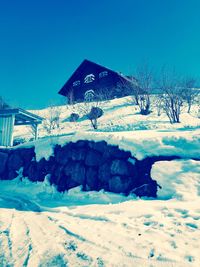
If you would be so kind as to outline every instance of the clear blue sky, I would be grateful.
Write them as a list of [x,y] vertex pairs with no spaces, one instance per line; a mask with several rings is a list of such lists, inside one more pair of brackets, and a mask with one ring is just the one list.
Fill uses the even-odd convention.
[[59,102],[60,98],[57,93],[62,86],[82,60],[86,58],[126,74],[130,74],[134,72],[135,67],[143,61],[147,61],[156,68],[166,64],[173,66],[183,74],[199,77],[200,73],[200,0],[195,0],[0,0],[0,94],[11,104],[25,108],[41,108],[46,106],[51,102]]

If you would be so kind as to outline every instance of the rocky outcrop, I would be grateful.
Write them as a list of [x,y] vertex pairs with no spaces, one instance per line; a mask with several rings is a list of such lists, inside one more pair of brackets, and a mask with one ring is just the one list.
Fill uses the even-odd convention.
[[56,186],[58,191],[65,191],[77,186],[82,185],[83,190],[99,190],[103,189],[111,192],[128,194],[132,192],[141,197],[142,196],[156,197],[157,187],[157,183],[151,179],[150,173],[152,164],[156,161],[169,159],[170,160],[175,158],[173,157],[152,157],[139,161],[128,152],[120,150],[118,146],[112,146],[103,141],[101,142],[85,141],[81,140],[75,143],[70,142],[63,146],[57,145],[54,148],[54,154],[47,160],[43,158],[37,163],[34,147],[28,148],[0,149],[0,179],[12,180],[19,175],[19,169],[24,177],[27,177],[31,182],[44,181],[45,177],[48,177],[50,183]]
[[6,166],[6,164],[8,160],[8,153],[2,152],[0,152],[0,175],[1,175],[5,172]]

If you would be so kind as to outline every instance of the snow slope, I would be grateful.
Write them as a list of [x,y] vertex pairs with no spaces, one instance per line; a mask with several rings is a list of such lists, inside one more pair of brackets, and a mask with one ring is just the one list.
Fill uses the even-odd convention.
[[47,159],[52,155],[53,151],[53,147],[57,144],[63,145],[69,142],[76,142],[79,140],[101,141],[103,140],[112,145],[117,145],[120,149],[131,152],[133,156],[140,160],[141,160],[148,156],[156,156],[163,155],[168,156],[172,155],[179,156],[185,158],[200,158],[200,130],[192,131],[187,131],[171,132],[169,131],[161,132],[153,130],[144,131],[114,132],[110,133],[106,132],[97,132],[94,134],[93,132],[81,131],[66,135],[62,136],[53,136],[49,138],[43,138],[35,142],[31,142],[18,146],[21,147],[26,147],[35,146],[36,155],[38,162],[43,156]]
[[[46,183],[33,184],[27,180],[18,178],[12,181],[1,181],[0,202],[0,266],[182,266],[199,266],[200,262],[199,250],[200,230],[200,222],[199,193],[186,200],[180,199],[178,188],[175,188],[169,200],[162,200],[163,196],[157,200],[140,200],[132,196],[127,197],[103,192],[81,192],[78,187],[64,194],[57,193]],[[187,179],[183,180],[179,167],[171,162],[177,180],[182,180],[182,185],[187,186]],[[160,181],[165,180],[165,176],[172,177],[172,173],[168,174],[167,168],[160,175]],[[190,176],[198,174],[199,162],[195,168],[190,171]],[[196,177],[191,186],[192,193],[197,192]],[[185,162],[179,163],[184,166]],[[194,161],[189,163],[195,165]]]
[[[123,97],[125,98],[116,99],[109,101],[102,102],[98,105],[104,110],[104,114],[98,121],[98,131],[106,133],[130,131],[130,132],[145,131],[149,130],[161,132],[170,132],[198,130],[200,129],[200,120],[198,117],[198,105],[194,105],[191,110],[191,114],[186,113],[188,107],[183,107],[183,112],[181,115],[181,123],[175,124],[174,125],[170,124],[168,119],[164,113],[161,113],[161,116],[157,116],[157,111],[153,103],[152,112],[147,116],[139,115],[139,110],[137,106],[133,104],[131,97]],[[59,129],[54,129],[50,135],[54,136],[60,135],[64,135],[75,132],[86,131],[94,132],[85,116],[85,112],[87,109],[84,104],[77,104],[72,106],[66,105],[53,108],[48,108],[41,110],[32,110],[32,112],[45,118],[50,118],[52,114],[60,113],[60,125]],[[29,127],[17,126],[19,127],[15,127],[15,137],[24,137],[28,139],[32,137],[32,134]],[[70,114],[73,112],[79,113],[80,117],[78,121],[73,123],[68,121]],[[41,138],[48,135],[42,124],[39,129],[39,134]]]
[[[190,159],[200,157],[199,129],[200,121],[197,117],[197,107],[193,109],[191,115],[183,112],[182,123],[175,125],[170,125],[165,115],[157,116],[155,110],[147,117],[139,115],[137,107],[132,105],[129,98],[122,98],[103,103],[104,115],[99,121],[99,131],[94,133],[84,115],[77,123],[69,123],[66,119],[74,109],[64,106],[60,108],[62,121],[60,129],[55,129],[48,138],[43,138],[33,144],[36,145],[37,159],[51,155],[52,147],[55,143],[63,144],[69,141],[75,141],[79,139],[105,140],[111,144],[117,144],[123,149],[131,151],[139,160],[149,155],[178,155],[184,158],[180,160],[157,162],[153,165],[151,175],[162,187],[158,192],[158,200],[138,199],[133,195],[127,197],[104,192],[81,192],[80,188],[76,188],[64,194],[60,194],[46,182],[34,184],[23,178],[19,171],[19,177],[12,181],[0,181],[0,266],[27,266],[32,267],[45,266],[112,266],[116,267],[127,266],[135,267],[146,266],[181,266],[200,266],[200,168],[200,161]],[[15,136],[31,137],[28,128],[20,127],[16,129]],[[34,112],[48,118],[49,109]],[[47,135],[41,125],[40,137]]]

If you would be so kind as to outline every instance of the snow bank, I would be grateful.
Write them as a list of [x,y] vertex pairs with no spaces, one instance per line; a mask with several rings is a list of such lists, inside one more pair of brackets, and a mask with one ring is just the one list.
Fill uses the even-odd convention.
[[44,182],[32,182],[25,178],[22,179],[20,175],[16,179],[9,181],[4,180],[0,181],[0,207],[7,208],[13,208],[21,210],[27,210],[28,205],[30,210],[39,211],[43,211],[43,206],[47,207],[70,206],[77,205],[100,204],[106,204],[117,203],[137,198],[133,195],[127,197],[121,194],[116,194],[108,192],[105,192],[102,190],[98,192],[94,191],[87,192],[81,191],[81,187],[77,187],[72,189],[67,192],[61,193],[58,192],[55,187],[50,185],[47,178]]
[[151,175],[153,179],[155,179],[162,188],[158,190],[158,198],[163,199],[169,199],[174,198],[182,200],[192,200],[196,198],[200,197],[200,161],[188,160],[173,160],[175,161],[170,161],[156,162],[153,166],[151,171]]
[[[98,131],[105,132],[115,132],[132,131],[133,134],[136,131],[147,131],[152,130],[162,131],[193,130],[200,129],[200,120],[198,117],[198,104],[192,106],[191,114],[187,114],[187,107],[185,106],[181,115],[181,123],[174,124],[170,124],[169,120],[164,112],[158,117],[154,96],[152,96],[152,112],[147,116],[140,115],[138,106],[134,105],[133,101],[131,97],[126,97],[109,101],[103,101],[98,105],[104,110],[104,114],[98,121]],[[52,130],[51,135],[62,135],[77,131],[92,131],[96,133],[91,127],[90,121],[86,117],[83,112],[85,109],[83,103],[78,103],[74,105],[58,106],[53,108],[60,113],[60,127]],[[29,139],[33,137],[29,127],[25,126],[15,127],[14,137]],[[51,116],[52,108],[47,108],[47,109],[31,111],[37,115],[48,119]],[[72,112],[76,112],[80,115],[80,119],[76,123],[69,122],[69,117]],[[39,136],[42,137],[49,135],[43,125],[39,125]]]
[[38,161],[43,157],[47,159],[52,155],[53,151],[53,147],[57,144],[63,145],[69,142],[75,142],[79,140],[100,141],[105,141],[111,145],[117,145],[120,149],[131,152],[132,156],[136,157],[139,161],[149,156],[179,156],[185,158],[200,158],[200,131],[196,130],[194,135],[194,131],[171,132],[165,131],[166,132],[150,131],[122,132],[109,133],[95,132],[96,133],[80,131],[70,135],[50,137],[45,138],[37,141],[24,144],[19,147],[26,147],[35,146],[35,149]]

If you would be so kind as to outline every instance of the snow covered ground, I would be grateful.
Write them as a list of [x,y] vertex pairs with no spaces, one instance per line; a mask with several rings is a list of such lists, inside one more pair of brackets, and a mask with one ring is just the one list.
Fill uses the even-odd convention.
[[[64,194],[57,193],[54,188],[50,187],[47,182],[34,184],[26,180],[1,181],[0,202],[0,266],[135,266],[200,266],[200,260],[199,250],[200,246],[200,183],[199,179],[200,167],[200,162],[183,160],[172,162],[164,162],[156,163],[151,174],[157,176],[158,169],[163,171],[159,173],[159,183],[164,188],[159,190],[159,200],[137,199],[133,196],[126,197],[104,192],[81,192],[78,187]],[[187,165],[188,170],[184,171]]]
[[[117,132],[122,132],[126,131],[130,132],[130,135],[138,131],[145,131],[150,130],[160,132],[194,131],[200,129],[200,123],[198,106],[194,105],[191,110],[191,114],[187,114],[187,106],[183,107],[183,112],[181,115],[181,123],[171,125],[166,115],[162,111],[160,116],[157,115],[157,111],[155,105],[153,104],[151,113],[147,116],[140,115],[139,112],[138,106],[134,105],[131,97],[123,97],[125,98],[116,99],[100,103],[98,107],[103,108],[104,114],[98,121],[98,132],[108,133]],[[59,129],[54,129],[51,134],[52,136],[59,135],[65,135],[70,133],[86,131],[93,132],[89,120],[87,120],[84,114],[87,109],[84,104],[77,104],[72,106],[68,105],[61,106],[53,108],[49,108],[41,110],[32,110],[32,112],[45,118],[49,118],[53,115],[60,114],[60,125]],[[32,134],[29,127],[19,126],[15,128],[15,137],[24,137],[28,139],[32,137]],[[77,113],[81,116],[77,122],[69,122],[69,115],[74,112]],[[39,128],[39,132],[40,138],[50,134],[47,133],[42,124]]]
[[[127,197],[104,192],[81,192],[80,188],[71,189],[68,193],[60,194],[47,183],[32,183],[20,176],[12,181],[0,181],[0,266],[76,266],[112,266],[116,267],[127,266],[175,266],[200,266],[200,161],[189,159],[199,157],[200,145],[200,121],[197,117],[197,107],[193,109],[191,115],[184,113],[181,118],[182,123],[171,126],[164,114],[158,117],[155,110],[148,116],[142,116],[138,114],[137,107],[132,105],[126,98],[115,100],[103,103],[104,115],[99,121],[99,129],[97,134],[92,130],[88,121],[81,117],[78,122],[72,123],[66,121],[73,109],[61,106],[61,127],[51,132],[53,137],[40,139],[36,144],[37,157],[48,156],[52,153],[51,146],[55,143],[63,143],[67,141],[87,138],[97,140],[106,139],[109,143],[116,144],[126,150],[131,150],[132,154],[140,159],[148,155],[170,154],[182,155],[184,159],[180,160],[158,162],[153,165],[151,176],[158,181],[161,187],[158,193],[158,199],[138,199],[133,195]],[[16,136],[31,137],[28,128],[18,127],[15,133]],[[48,109],[35,112],[42,116],[48,116]],[[46,136],[45,132],[41,126],[40,136]],[[67,135],[76,132],[75,136]]]

